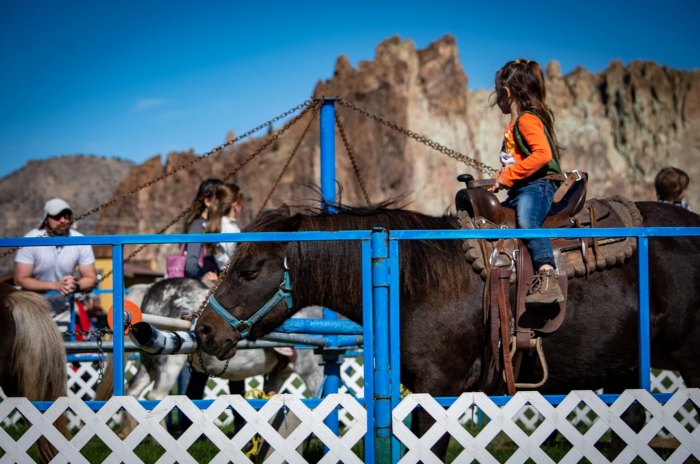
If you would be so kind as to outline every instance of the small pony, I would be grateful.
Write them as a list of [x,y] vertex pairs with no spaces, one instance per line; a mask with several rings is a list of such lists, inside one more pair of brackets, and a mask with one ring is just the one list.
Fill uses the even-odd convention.
[[[0,339],[0,385],[7,397],[25,397],[31,401],[52,401],[67,394],[66,353],[62,338],[56,325],[52,319],[48,302],[39,294],[18,290],[6,284],[0,284],[0,325],[6,333]],[[58,451],[42,435],[37,441],[36,445],[42,462],[50,462]],[[62,435],[70,439],[67,419],[63,413],[54,424]]]

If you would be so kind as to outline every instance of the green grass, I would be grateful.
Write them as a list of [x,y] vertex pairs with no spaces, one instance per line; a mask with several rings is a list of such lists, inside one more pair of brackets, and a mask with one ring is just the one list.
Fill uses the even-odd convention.
[[[498,462],[505,462],[517,449],[514,443],[505,434],[501,433],[490,443],[487,449]],[[165,451],[153,438],[147,437],[135,448],[134,453],[146,464],[156,463]],[[91,463],[102,463],[112,451],[97,437],[93,437],[79,452]],[[209,462],[219,453],[219,449],[210,441],[206,439],[200,439],[193,444],[187,452],[198,462],[203,463]],[[559,437],[543,446],[543,450],[550,458],[556,462],[560,461],[572,447],[565,439]],[[323,444],[317,439],[313,438],[305,444],[303,454],[305,459],[311,463],[317,463],[323,456]],[[445,462],[452,463],[463,449],[456,441],[451,440]],[[14,440],[19,439],[28,427],[22,425],[12,426],[4,429]],[[670,449],[655,449],[661,460],[667,460],[674,450]],[[470,424],[465,427],[472,436],[476,436],[483,427]],[[352,448],[356,455],[363,457],[363,441]],[[602,439],[604,449],[600,450],[605,454],[605,448],[610,439],[609,434]],[[38,462],[38,454],[33,447],[29,453],[34,460]],[[221,429],[228,436],[232,436],[232,427],[228,426]],[[690,457],[685,463],[699,463],[697,459]],[[631,462],[642,464],[642,460],[638,458]],[[581,463],[590,463],[585,459],[581,459]],[[0,450],[0,457],[6,453]],[[532,460],[525,461],[534,464]]]

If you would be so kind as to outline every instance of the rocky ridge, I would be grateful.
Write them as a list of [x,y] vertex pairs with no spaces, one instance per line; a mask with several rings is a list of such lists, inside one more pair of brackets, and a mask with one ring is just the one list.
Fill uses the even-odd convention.
[[[563,76],[556,61],[546,66],[548,101],[556,116],[557,136],[565,148],[561,159],[565,168],[585,170],[590,176],[589,196],[602,197],[620,194],[636,200],[654,200],[653,178],[660,167],[675,164],[691,175],[689,202],[700,210],[700,167],[695,161],[700,153],[700,71],[678,71],[650,62],[614,63],[597,75],[580,67]],[[375,60],[360,62],[355,69],[344,55],[337,59],[333,78],[316,83],[314,97],[337,97],[495,168],[506,118],[489,105],[490,91],[467,91],[467,76],[459,62],[456,41],[447,36],[418,51],[412,41],[393,37],[377,45]],[[189,205],[201,180],[207,177],[230,177],[242,187],[249,200],[241,222],[245,224],[263,207],[273,207],[283,203],[307,204],[319,196],[309,185],[318,185],[320,175],[317,120],[312,122],[305,137],[299,142],[309,121],[308,115],[275,140],[282,127],[270,134],[239,142],[201,160],[192,152],[169,153],[163,166],[159,155],[132,169],[115,191],[121,195],[187,162],[195,164],[103,211],[95,233],[154,233],[165,226]],[[454,194],[461,187],[455,176],[469,171],[481,178],[482,174],[412,138],[338,103],[336,107],[354,158],[348,157],[342,139],[336,134],[337,179],[342,188],[342,201],[347,204],[365,203],[357,172],[372,202],[399,197],[412,209],[436,215],[452,210]],[[148,247],[143,255],[164,263],[163,255],[173,251],[168,247]],[[298,142],[299,146],[287,170],[282,170]],[[169,230],[178,233],[182,227],[179,223]],[[274,186],[269,202],[264,203]]]

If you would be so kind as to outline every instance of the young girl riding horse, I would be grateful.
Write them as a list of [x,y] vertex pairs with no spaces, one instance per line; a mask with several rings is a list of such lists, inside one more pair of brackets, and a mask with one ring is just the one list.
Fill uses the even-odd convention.
[[[542,69],[536,61],[521,59],[506,63],[496,74],[495,83],[496,103],[502,112],[511,116],[509,124],[505,127],[500,160],[503,166],[494,186],[487,189],[495,193],[501,189],[508,189],[508,195],[503,205],[515,209],[518,228],[539,228],[550,211],[556,189],[554,183],[548,176],[562,173],[558,158],[558,146],[553,126],[554,118],[551,110],[545,102],[545,84]],[[529,287],[525,302],[531,306],[563,302],[564,297],[558,283],[556,265],[550,240],[546,238],[532,238],[525,241],[531,256],[536,273]]]

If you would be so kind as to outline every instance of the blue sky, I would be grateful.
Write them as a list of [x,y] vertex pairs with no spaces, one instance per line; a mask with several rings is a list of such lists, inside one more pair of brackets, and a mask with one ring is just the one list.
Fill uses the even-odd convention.
[[557,58],[565,73],[580,65],[599,73],[613,60],[651,60],[678,69],[700,68],[700,55],[695,34],[700,17],[698,1],[632,2],[524,2],[410,1],[263,2],[91,0],[4,1],[0,5],[0,154],[0,178],[25,165],[28,160],[77,153],[120,157],[140,162],[152,156],[192,148],[201,154],[222,143],[231,128],[239,135],[308,98],[318,80],[331,78],[337,56],[346,54],[353,65],[373,58],[376,44],[393,35],[413,40],[420,49],[448,33],[455,37],[471,89],[490,88],[495,70],[508,60],[522,55],[545,63]]

